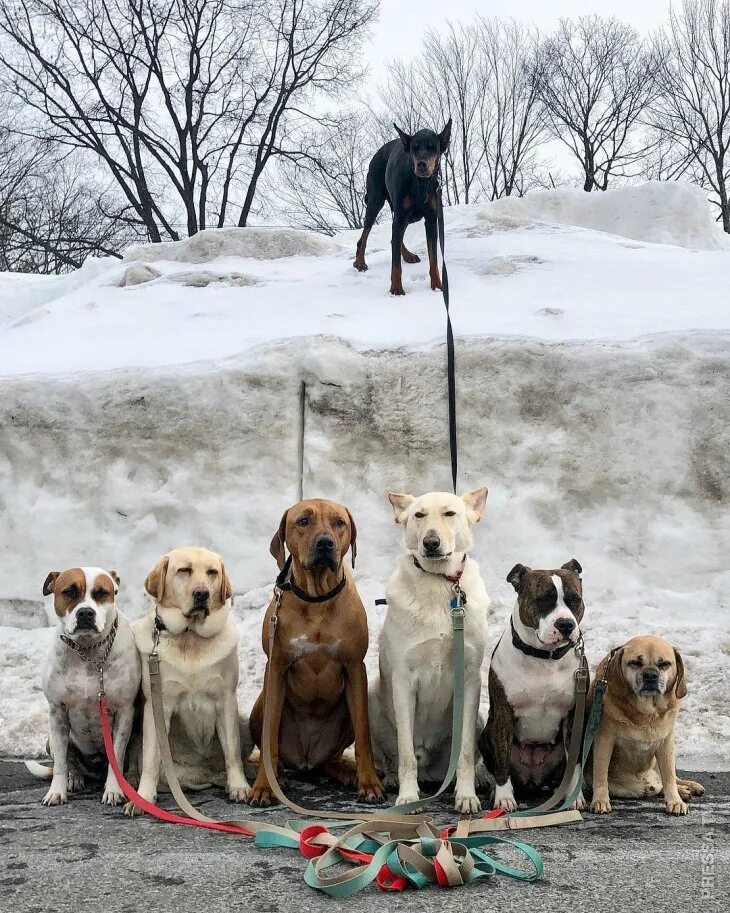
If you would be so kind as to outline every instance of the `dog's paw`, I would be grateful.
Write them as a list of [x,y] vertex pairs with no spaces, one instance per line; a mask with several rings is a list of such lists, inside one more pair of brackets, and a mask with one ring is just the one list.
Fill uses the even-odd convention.
[[358,782],[358,797],[361,802],[376,804],[384,802],[384,791],[379,779],[376,777],[360,778]]
[[278,800],[274,797],[273,793],[268,783],[254,783],[245,801],[252,807],[264,807],[276,804]]
[[480,801],[476,795],[472,793],[461,793],[457,792],[455,798],[455,808],[457,812],[468,815],[477,814],[481,809],[481,805]]
[[578,796],[575,802],[570,806],[570,810],[583,811],[587,809],[587,803],[584,796],[582,790]]
[[421,262],[421,258],[417,255],[412,252],[404,251],[402,255],[404,262],[411,264],[415,264]]
[[514,812],[517,808],[517,804],[515,799],[512,785],[509,779],[503,785],[496,784],[493,805],[494,810],[502,810],[508,812]]
[[368,267],[365,261],[356,259],[353,263],[354,268],[361,272],[367,271]]
[[405,292],[402,285],[392,284],[390,290],[390,294],[394,296],[404,296]]
[[117,806],[123,804],[125,800],[124,794],[117,788],[105,788],[101,801],[103,805]]
[[678,783],[678,791],[681,798],[686,801],[695,796],[702,796],[705,792],[705,788],[699,782],[688,780],[684,780],[680,783]]
[[591,803],[590,809],[593,814],[606,814],[612,812],[612,807],[609,798],[594,797]]
[[47,806],[57,806],[67,804],[68,800],[66,791],[52,786],[48,791],[41,801],[42,805]]
[[689,814],[689,807],[687,803],[683,801],[679,797],[675,800],[673,799],[666,802],[666,810],[668,814],[679,816],[683,816]]
[[79,792],[83,790],[85,786],[84,778],[80,773],[75,772],[68,774],[68,792]]
[[432,278],[431,281],[431,290],[438,291],[442,290],[442,284],[440,279],[436,279]]
[[[420,798],[418,790],[411,790],[407,789],[400,792],[395,802],[396,806],[404,805],[418,802]],[[418,809],[413,812],[417,813]]]
[[232,785],[227,788],[227,793],[229,801],[236,803],[248,802],[251,791],[249,784],[242,784],[240,785]]
[[132,818],[144,815],[143,809],[142,809],[133,802],[129,801],[124,806],[123,810],[123,814],[127,817]]

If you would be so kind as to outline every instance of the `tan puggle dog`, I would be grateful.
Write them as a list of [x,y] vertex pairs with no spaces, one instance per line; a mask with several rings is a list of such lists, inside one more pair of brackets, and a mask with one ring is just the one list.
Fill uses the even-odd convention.
[[639,636],[630,640],[611,657],[604,658],[596,671],[596,680],[601,678],[609,661],[610,666],[601,722],[593,744],[592,767],[586,771],[586,780],[593,785],[592,811],[599,814],[611,811],[610,796],[634,798],[656,795],[663,790],[667,813],[685,816],[689,810],[685,800],[704,793],[704,787],[696,782],[678,778],[676,772],[674,729],[681,701],[687,694],[683,661],[679,653],[666,641],[656,636]]
[[[160,674],[165,718],[176,772],[183,788],[201,789],[211,785],[225,785],[230,799],[237,803],[248,798],[249,788],[242,765],[240,728],[236,691],[239,678],[238,633],[228,606],[232,593],[231,584],[221,559],[216,553],[203,548],[176,548],[160,559],[145,581],[145,589],[155,601],[155,610],[132,626],[139,652],[147,655],[153,649],[155,628],[159,631]],[[142,770],[138,792],[150,802],[155,802],[160,772],[160,755],[150,698],[150,685],[148,672],[143,668],[142,686],[145,699],[143,725]],[[131,802],[124,808],[127,814],[135,814],[139,810]]]

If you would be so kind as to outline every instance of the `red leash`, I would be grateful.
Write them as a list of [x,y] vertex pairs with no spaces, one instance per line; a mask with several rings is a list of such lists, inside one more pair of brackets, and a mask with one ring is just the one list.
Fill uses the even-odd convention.
[[119,767],[114,750],[112,732],[108,712],[107,700],[106,695],[102,693],[99,698],[99,711],[107,759],[126,798],[151,816],[169,823],[198,827],[235,834],[240,836],[253,837],[253,833],[236,825],[214,822],[203,822],[171,813],[150,802],[139,795],[124,777]]

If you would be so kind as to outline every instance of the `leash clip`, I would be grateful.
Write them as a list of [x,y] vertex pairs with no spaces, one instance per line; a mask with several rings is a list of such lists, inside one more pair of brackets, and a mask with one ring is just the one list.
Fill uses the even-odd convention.
[[587,693],[588,682],[589,676],[587,668],[582,665],[575,671],[576,688],[576,692],[582,694]]
[[465,595],[458,582],[453,584],[452,589],[454,596],[451,600],[450,604],[453,628],[456,630],[463,630],[464,624],[465,611],[464,606],[466,602]]
[[153,676],[158,676],[160,671],[159,656],[155,646],[148,656],[148,665],[150,677]]

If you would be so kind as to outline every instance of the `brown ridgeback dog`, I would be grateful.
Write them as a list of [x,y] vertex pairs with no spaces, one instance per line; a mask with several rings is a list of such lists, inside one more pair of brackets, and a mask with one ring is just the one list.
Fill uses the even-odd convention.
[[[366,611],[343,560],[348,549],[352,549],[353,565],[356,554],[356,526],[347,508],[322,498],[299,502],[285,512],[269,547],[281,570],[286,567],[285,548],[290,552],[290,589],[284,589],[278,610],[274,599],[268,607],[263,624],[263,647],[268,659],[263,690],[256,702],[250,718],[251,734],[257,746],[262,749],[264,696],[268,688],[272,704],[271,727],[272,764],[277,771],[287,767],[301,771],[319,769],[346,785],[356,782],[360,799],[374,803],[383,799],[383,790],[374,767],[368,715],[368,688],[364,658],[369,644]],[[270,805],[274,800],[262,761],[249,800],[252,805]],[[269,621],[275,609],[279,618],[272,655],[269,655]],[[354,740],[356,761],[355,770],[341,755]]]

